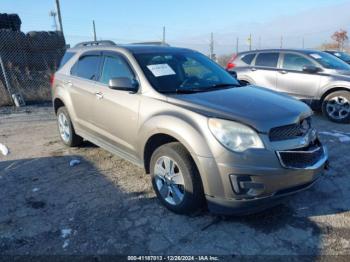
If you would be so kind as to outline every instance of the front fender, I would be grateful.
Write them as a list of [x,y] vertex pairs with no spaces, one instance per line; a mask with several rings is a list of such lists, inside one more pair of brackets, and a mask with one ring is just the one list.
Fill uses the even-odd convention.
[[212,157],[211,151],[207,144],[205,137],[207,135],[205,130],[202,130],[208,127],[206,121],[202,116],[203,125],[205,122],[205,126],[200,127],[200,125],[192,120],[188,118],[180,118],[176,116],[168,115],[160,115],[151,118],[147,121],[140,127],[140,131],[138,137],[139,152],[142,154],[141,159],[143,159],[143,154],[147,141],[154,135],[159,134],[163,134],[168,135],[173,137],[185,146],[192,156],[194,158],[198,156],[203,157]]

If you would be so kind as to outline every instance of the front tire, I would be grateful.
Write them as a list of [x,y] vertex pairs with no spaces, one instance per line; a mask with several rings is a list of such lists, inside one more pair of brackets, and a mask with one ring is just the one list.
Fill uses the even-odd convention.
[[74,128],[67,110],[65,107],[60,107],[57,112],[57,118],[58,128],[61,140],[66,146],[72,147],[79,146],[83,141],[82,137],[78,136],[75,132]]
[[202,184],[199,173],[195,164],[187,150],[178,142],[174,142],[159,147],[152,155],[150,164],[153,187],[158,198],[162,204],[172,211],[179,214],[189,214],[198,210],[203,206],[204,200],[204,195],[202,187]]
[[325,116],[329,119],[334,122],[341,123],[349,123],[350,121],[350,92],[348,91],[336,91],[326,96],[322,103],[322,111]]

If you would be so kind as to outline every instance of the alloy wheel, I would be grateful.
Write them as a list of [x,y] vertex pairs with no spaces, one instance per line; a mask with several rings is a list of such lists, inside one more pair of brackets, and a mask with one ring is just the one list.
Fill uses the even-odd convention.
[[70,139],[71,134],[70,126],[66,116],[62,113],[61,112],[58,116],[58,124],[59,130],[61,137],[62,138],[64,142],[68,143]]
[[184,190],[184,178],[178,164],[172,159],[166,156],[161,156],[156,162],[154,170],[156,186],[158,191],[163,199],[168,203],[175,206],[181,204],[184,198],[185,191]]
[[326,109],[328,115],[335,119],[340,120],[348,117],[350,113],[350,103],[348,99],[342,96],[337,96],[332,98],[327,102]]

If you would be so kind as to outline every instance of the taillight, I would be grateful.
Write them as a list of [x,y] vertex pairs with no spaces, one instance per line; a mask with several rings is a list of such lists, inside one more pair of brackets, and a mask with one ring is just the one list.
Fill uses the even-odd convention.
[[226,67],[227,71],[229,69],[231,69],[237,66],[236,65],[234,62],[235,58],[236,60],[237,55],[235,55],[237,54],[233,55],[231,59],[229,60],[227,66]]
[[53,87],[55,76],[56,75],[52,74],[50,76],[50,81],[49,79],[51,87]]

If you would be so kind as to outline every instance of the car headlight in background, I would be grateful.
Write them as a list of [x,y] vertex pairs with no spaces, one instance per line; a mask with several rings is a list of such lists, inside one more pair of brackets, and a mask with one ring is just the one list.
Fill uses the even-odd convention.
[[261,140],[257,133],[251,128],[245,125],[235,122],[226,120],[211,118],[208,123],[209,128],[216,139],[223,145],[230,150],[237,152],[242,152],[248,149],[253,148],[264,148],[264,145]]

